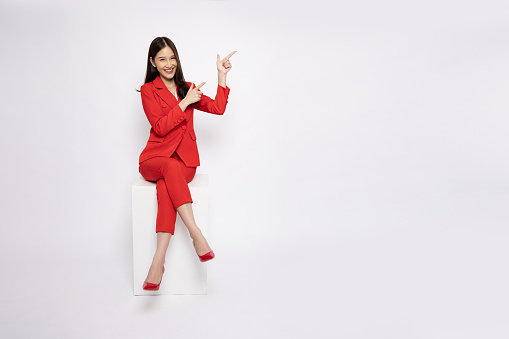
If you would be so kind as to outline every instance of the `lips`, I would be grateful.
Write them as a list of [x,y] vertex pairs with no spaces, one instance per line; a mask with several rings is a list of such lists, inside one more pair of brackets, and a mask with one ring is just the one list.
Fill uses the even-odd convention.
[[172,73],[174,69],[173,68],[171,69],[166,69],[165,72],[168,73]]

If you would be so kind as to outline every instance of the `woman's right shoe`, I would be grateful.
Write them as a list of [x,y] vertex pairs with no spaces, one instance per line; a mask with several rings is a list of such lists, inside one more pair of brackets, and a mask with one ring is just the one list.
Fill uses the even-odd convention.
[[199,256],[201,262],[203,262],[213,259],[215,256],[214,252],[212,251],[209,252],[201,256]]
[[[201,256],[197,254],[201,262],[209,261],[215,257],[215,255],[213,251],[210,251],[202,255]],[[194,239],[193,241],[193,247],[194,245]]]
[[[154,291],[158,291],[162,280],[162,276],[161,279],[161,281],[157,284],[150,283],[145,281],[143,285],[143,290]],[[165,270],[164,266],[163,265],[162,272],[163,275]]]

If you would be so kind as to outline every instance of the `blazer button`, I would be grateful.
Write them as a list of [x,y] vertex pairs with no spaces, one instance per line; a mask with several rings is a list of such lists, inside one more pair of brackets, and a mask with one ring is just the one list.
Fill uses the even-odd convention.
[[186,128],[186,126],[182,126],[182,129],[185,130]]

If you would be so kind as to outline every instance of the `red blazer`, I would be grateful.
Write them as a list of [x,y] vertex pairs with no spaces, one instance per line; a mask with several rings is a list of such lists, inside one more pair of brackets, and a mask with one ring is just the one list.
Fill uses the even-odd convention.
[[[151,127],[148,141],[139,158],[139,163],[153,157],[160,156],[170,157],[176,150],[186,166],[191,167],[196,167],[200,165],[199,156],[193,124],[193,114],[194,108],[206,112],[219,115],[222,115],[225,111],[230,88],[218,85],[216,95],[214,100],[202,93],[200,101],[187,106],[186,111],[182,111],[175,96],[171,93],[158,75],[155,80],[142,85],[140,89],[143,108]],[[191,86],[191,81],[186,83]]]

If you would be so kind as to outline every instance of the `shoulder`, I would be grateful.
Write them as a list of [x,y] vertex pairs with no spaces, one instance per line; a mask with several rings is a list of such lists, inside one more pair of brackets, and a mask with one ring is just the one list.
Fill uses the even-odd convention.
[[153,82],[149,82],[144,84],[140,87],[140,90],[144,89],[146,90],[153,89],[154,87],[154,86]]
[[155,87],[153,83],[154,82],[150,82],[143,84],[140,88],[140,92],[149,94],[147,93],[153,92],[155,91]]

